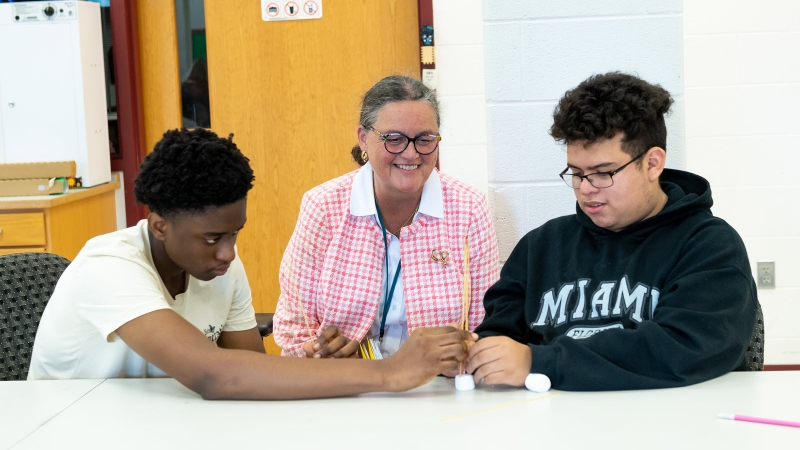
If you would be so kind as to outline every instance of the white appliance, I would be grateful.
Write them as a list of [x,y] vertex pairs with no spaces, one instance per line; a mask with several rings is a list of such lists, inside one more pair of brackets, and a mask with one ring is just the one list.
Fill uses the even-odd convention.
[[0,3],[0,162],[33,162],[63,160],[75,160],[77,167],[77,176],[82,178],[84,187],[109,182],[111,178],[100,8],[96,3],[81,1],[54,2]]

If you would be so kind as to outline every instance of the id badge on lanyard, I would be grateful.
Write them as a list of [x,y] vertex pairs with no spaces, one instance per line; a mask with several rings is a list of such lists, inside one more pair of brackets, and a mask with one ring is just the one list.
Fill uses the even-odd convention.
[[[389,309],[400,274],[401,270],[402,261],[398,261],[398,263],[393,280],[390,287],[388,282],[389,274],[389,251],[388,249],[386,228],[379,208],[376,200],[375,205],[379,221],[382,231],[382,236],[385,248],[386,289],[385,291],[384,306],[380,326],[378,343],[382,340],[385,333],[385,323],[388,315]],[[378,349],[380,345],[373,345],[374,349]]]

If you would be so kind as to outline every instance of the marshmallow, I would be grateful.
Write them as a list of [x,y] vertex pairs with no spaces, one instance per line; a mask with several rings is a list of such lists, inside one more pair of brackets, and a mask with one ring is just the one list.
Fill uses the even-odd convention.
[[469,374],[460,374],[455,376],[455,386],[456,390],[461,391],[467,391],[475,389],[475,384],[474,380],[473,375]]
[[526,376],[525,382],[525,386],[528,390],[539,393],[546,392],[550,389],[551,385],[551,381],[546,375],[538,373],[532,373]]

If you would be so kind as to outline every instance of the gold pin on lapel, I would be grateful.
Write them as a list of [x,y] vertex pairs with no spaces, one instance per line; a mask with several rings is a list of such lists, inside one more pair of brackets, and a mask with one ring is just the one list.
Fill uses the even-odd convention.
[[446,267],[448,263],[447,259],[449,256],[449,252],[445,251],[441,251],[438,249],[433,249],[430,256],[433,261],[439,262],[444,266]]

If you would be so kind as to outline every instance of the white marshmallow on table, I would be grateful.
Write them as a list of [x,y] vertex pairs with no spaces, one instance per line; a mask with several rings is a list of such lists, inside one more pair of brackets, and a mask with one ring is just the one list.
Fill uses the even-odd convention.
[[546,375],[538,373],[531,373],[526,376],[525,382],[525,386],[528,390],[539,393],[546,392],[550,389],[551,385],[551,381]]
[[460,374],[455,376],[455,386],[456,390],[461,391],[467,391],[475,389],[475,384],[474,380],[473,375],[469,374]]

